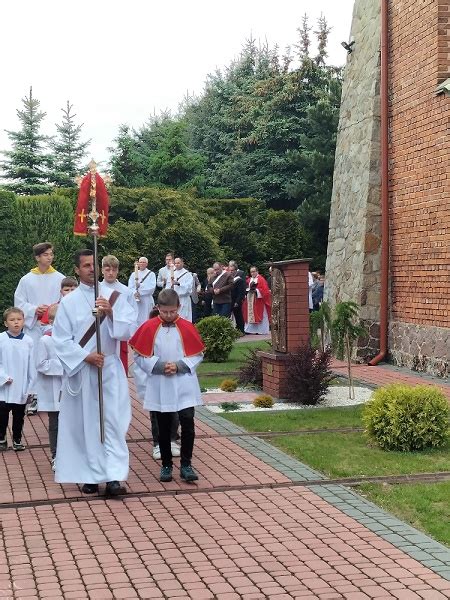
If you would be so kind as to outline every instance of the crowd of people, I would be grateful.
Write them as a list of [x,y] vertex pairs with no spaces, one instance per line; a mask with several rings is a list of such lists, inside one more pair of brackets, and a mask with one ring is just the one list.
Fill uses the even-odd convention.
[[[137,391],[144,407],[150,411],[154,458],[162,461],[160,481],[171,481],[173,476],[173,456],[180,456],[180,478],[190,483],[199,477],[191,464],[195,437],[195,407],[202,402],[196,370],[203,357],[204,344],[193,323],[203,316],[218,315],[231,319],[242,333],[269,333],[271,294],[267,280],[252,266],[247,277],[234,260],[225,265],[216,261],[207,271],[204,279],[186,269],[183,259],[168,253],[157,275],[148,269],[148,260],[142,256],[136,263],[126,286],[118,281],[119,260],[110,254],[102,259],[102,278],[95,296],[94,253],[88,249],[78,251],[74,258],[74,269],[78,279],[66,277],[52,266],[54,255],[52,243],[44,242],[32,247],[37,266],[20,279],[14,297],[14,306],[4,312],[5,332],[0,334],[0,450],[8,450],[7,430],[12,412],[12,448],[16,451],[26,450],[22,438],[26,413],[47,412],[51,466],[59,483],[80,483],[84,494],[98,493],[99,484],[106,483],[106,494],[114,496],[123,493],[129,469],[129,458],[126,435],[131,419],[131,406],[128,388],[128,347],[134,352],[133,371]],[[181,433],[181,445],[177,443],[179,429]]]

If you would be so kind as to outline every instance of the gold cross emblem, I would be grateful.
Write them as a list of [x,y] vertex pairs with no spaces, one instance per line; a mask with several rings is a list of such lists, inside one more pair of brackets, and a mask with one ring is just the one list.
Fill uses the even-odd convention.
[[102,221],[102,224],[103,226],[106,219],[106,217],[103,209],[99,215],[99,217]]
[[78,214],[78,216],[80,220],[81,223],[83,223],[85,218],[87,218],[87,214],[85,214],[84,209],[84,207],[81,212],[81,213]]

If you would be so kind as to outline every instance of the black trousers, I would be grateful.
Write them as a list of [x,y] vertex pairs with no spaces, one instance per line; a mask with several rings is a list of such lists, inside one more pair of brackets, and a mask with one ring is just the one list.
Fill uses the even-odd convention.
[[59,411],[48,411],[48,424],[49,442],[51,454],[52,458],[55,458],[57,449],[58,424],[59,416]]
[[243,333],[244,333],[244,320],[242,312],[242,303],[235,306],[233,304],[233,308],[232,311],[235,318],[237,328]]
[[191,462],[195,437],[195,428],[194,419],[195,411],[194,407],[191,407],[178,411],[178,413],[167,412],[167,413],[153,411],[157,419],[159,430],[159,441],[162,463],[163,467],[172,467],[171,436],[171,429],[174,416],[178,414],[181,430],[181,446],[180,453],[181,461],[181,466],[189,466]]
[[[160,440],[159,432],[159,428],[158,423],[155,412],[150,412],[151,422],[151,430],[153,445],[155,446],[159,445],[159,438]],[[171,432],[171,441],[173,442],[177,441],[178,437],[178,430],[179,424],[178,413],[169,413],[172,415]]]
[[21,404],[0,402],[0,440],[5,440],[9,419],[9,413],[12,412],[12,426],[13,442],[21,442],[23,429],[26,404]]

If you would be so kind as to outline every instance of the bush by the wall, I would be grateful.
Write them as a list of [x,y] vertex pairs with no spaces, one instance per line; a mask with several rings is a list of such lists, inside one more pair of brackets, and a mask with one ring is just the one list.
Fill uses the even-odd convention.
[[233,392],[237,389],[238,385],[238,382],[234,379],[226,379],[221,382],[220,387],[221,390],[227,392]]
[[287,393],[287,398],[292,402],[296,402],[305,405],[316,405],[325,397],[332,379],[333,375],[330,369],[331,357],[331,352],[329,348],[322,352],[313,348],[309,345],[305,345],[289,356],[288,361],[288,379],[286,383]]
[[253,385],[262,389],[263,382],[262,359],[259,355],[260,350],[251,348],[246,350],[244,356],[244,362],[239,370],[238,380],[241,385]]
[[363,419],[367,435],[383,449],[401,451],[414,451],[440,447],[446,443],[449,430],[449,408],[448,401],[444,395],[438,388],[430,386],[413,386],[394,384],[376,390],[364,410]]
[[215,315],[201,319],[196,325],[204,342],[206,347],[205,354],[205,360],[212,362],[225,362],[228,358],[233,346],[234,341],[238,338],[240,334],[238,330],[233,327],[230,319],[220,316]]
[[253,400],[253,404],[255,407],[264,408],[270,408],[273,406],[274,402],[273,398],[268,395],[262,394],[258,396]]

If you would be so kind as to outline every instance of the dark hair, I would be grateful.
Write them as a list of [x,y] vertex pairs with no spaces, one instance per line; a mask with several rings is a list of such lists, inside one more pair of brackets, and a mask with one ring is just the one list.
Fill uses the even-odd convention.
[[61,281],[61,285],[60,286],[62,290],[65,287],[78,287],[78,281],[73,277],[68,276],[68,277],[63,278]]
[[180,306],[179,296],[175,290],[171,289],[164,289],[158,294],[157,303],[160,306]]
[[149,319],[151,319],[155,317],[159,316],[159,310],[157,306],[154,306],[150,312],[149,317]]
[[24,313],[23,310],[17,307],[10,307],[6,309],[5,309],[3,313],[3,318],[5,322],[10,314],[21,314],[23,318],[24,317]]
[[32,249],[34,258],[39,256],[48,250],[53,250],[53,245],[49,242],[44,242],[36,244],[35,244]]
[[80,260],[82,256],[93,256],[94,252],[90,249],[82,249],[77,251],[74,255],[74,263],[76,267],[80,267]]

